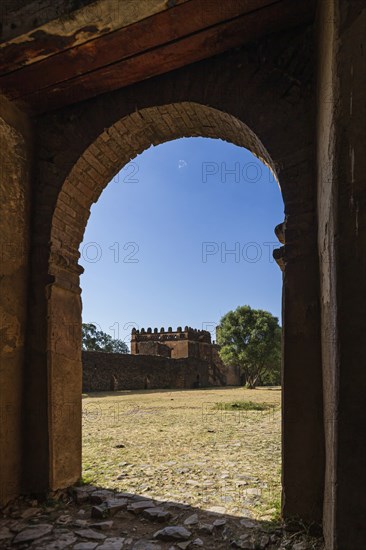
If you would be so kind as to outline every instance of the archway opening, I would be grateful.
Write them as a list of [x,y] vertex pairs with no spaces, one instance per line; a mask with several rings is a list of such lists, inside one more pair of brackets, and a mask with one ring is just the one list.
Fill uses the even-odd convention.
[[[84,430],[83,477],[85,481],[163,501],[170,500],[205,509],[216,509],[229,514],[269,519],[278,516],[280,501],[280,390],[271,386],[279,384],[278,373],[258,382],[268,386],[252,391],[243,389],[239,370],[220,369],[209,363],[209,372],[197,369],[197,364],[210,349],[209,345],[197,355],[198,342],[189,342],[191,349],[178,350],[185,338],[184,325],[209,332],[212,344],[216,339],[216,328],[224,314],[238,306],[247,304],[256,309],[270,310],[277,318],[281,316],[281,273],[271,254],[278,243],[273,232],[274,226],[283,215],[283,204],[276,180],[270,170],[247,150],[219,140],[191,138],[173,141],[149,149],[129,162],[109,184],[94,208],[80,248],[81,260],[85,272],[81,279],[84,323],[93,324],[99,333],[108,333],[115,341],[122,340],[133,353],[119,358],[100,351],[84,352]],[[106,392],[111,368],[117,376],[116,392]],[[173,344],[170,355],[167,359],[166,344]],[[135,330],[137,343],[131,341],[131,330]],[[176,373],[167,375],[169,368]],[[139,343],[142,349],[133,350]]]
[[[216,138],[248,150],[267,167],[267,179],[278,193],[274,164],[258,137],[243,123],[234,117],[212,108],[192,103],[182,103],[147,109],[134,113],[117,122],[102,134],[87,149],[77,162],[64,182],[56,204],[51,232],[51,251],[49,269],[51,284],[49,289],[48,306],[48,329],[50,334],[56,333],[61,336],[52,344],[48,358],[51,414],[66,402],[71,404],[75,421],[71,425],[62,418],[51,418],[50,452],[52,456],[50,475],[51,485],[55,487],[74,482],[81,478],[81,421],[82,410],[80,397],[82,389],[81,323],[80,276],[83,270],[79,263],[79,249],[92,206],[110,181],[139,154],[153,145],[158,145],[185,137]],[[94,404],[85,411],[83,417],[96,424],[100,418],[100,410]],[[216,160],[208,163],[209,169],[205,176],[214,174]],[[257,495],[256,487],[247,487],[245,495]],[[72,336],[68,331],[66,343],[62,326],[72,327]],[[245,252],[250,260],[254,259],[250,250],[246,247]],[[115,449],[125,449],[124,442],[116,444]],[[273,485],[266,493],[273,497]],[[266,252],[270,259],[270,245]],[[280,274],[273,262],[278,278]],[[202,370],[199,381],[202,387]],[[117,406],[113,413],[119,415]],[[272,232],[269,243],[273,243]]]

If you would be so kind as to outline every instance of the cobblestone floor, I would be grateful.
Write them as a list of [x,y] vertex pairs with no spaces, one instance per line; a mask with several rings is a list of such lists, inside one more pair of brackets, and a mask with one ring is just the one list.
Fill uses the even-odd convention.
[[167,501],[161,502],[137,495],[115,492],[90,486],[83,486],[64,492],[60,492],[42,503],[37,501],[19,500],[3,510],[0,520],[0,548],[7,549],[60,550],[64,549],[83,550],[181,550],[200,548],[221,550],[235,548],[250,550],[273,549],[309,550],[322,548],[321,542],[299,533],[290,533],[272,524],[250,519],[197,509],[187,505]]

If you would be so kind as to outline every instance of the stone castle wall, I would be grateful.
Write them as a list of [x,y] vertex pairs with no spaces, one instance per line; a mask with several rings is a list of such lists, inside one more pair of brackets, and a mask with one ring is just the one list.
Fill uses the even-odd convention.
[[223,365],[218,355],[218,346],[213,346],[212,360],[208,361],[195,357],[172,358],[161,355],[142,355],[118,354],[89,351],[83,351],[82,355],[83,371],[83,392],[128,390],[137,389],[157,389],[176,388],[187,389],[199,387],[240,385],[240,373],[238,367],[227,367]]
[[211,335],[209,331],[205,330],[200,330],[187,326],[183,329],[179,326],[175,332],[172,327],[168,327],[167,331],[162,327],[160,331],[156,328],[150,328],[137,330],[133,329],[131,335],[131,354],[135,356],[140,355],[158,356],[171,357],[172,359],[191,358],[197,359],[208,363],[208,385],[213,386],[240,385],[240,375],[239,368],[234,366],[225,367],[219,355],[220,346],[211,341]]
[[90,351],[84,351],[82,355],[83,369],[83,392],[111,391],[149,389],[177,389],[204,387],[209,385],[209,363],[196,358],[189,358],[173,359],[161,356],[120,354]]
[[188,389],[198,387],[236,385],[240,385],[240,373],[238,367],[228,367],[224,365],[219,355],[220,346],[211,342],[211,336],[209,332],[185,327],[184,332],[180,326],[173,332],[170,326],[167,331],[148,328],[139,330],[133,329],[131,336],[131,354],[116,354],[83,351],[83,392],[128,390],[137,389],[154,389],[177,388]]
[[211,347],[211,336],[208,331],[195,329],[186,326],[183,331],[182,327],[177,327],[176,331],[172,331],[172,327],[168,327],[167,332],[163,326],[160,330],[150,328],[138,330],[133,329],[131,335],[131,354],[135,354],[162,355],[169,356],[169,348],[171,358],[192,357],[197,357],[206,358],[207,354],[204,350],[205,345]]

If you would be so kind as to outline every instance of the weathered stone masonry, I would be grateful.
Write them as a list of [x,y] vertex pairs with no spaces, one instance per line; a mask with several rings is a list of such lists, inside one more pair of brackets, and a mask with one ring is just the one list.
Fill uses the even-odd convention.
[[209,385],[240,385],[240,369],[236,366],[225,366],[221,359],[219,354],[220,346],[211,341],[211,335],[209,331],[194,329],[187,326],[183,329],[179,326],[175,332],[170,326],[166,332],[163,326],[159,331],[156,327],[152,330],[151,328],[138,330],[132,328],[131,341],[131,354],[156,355],[160,355],[174,359],[183,358],[196,358],[208,363]]
[[116,354],[88,351],[83,351],[82,357],[83,373],[83,392],[140,389],[193,388],[213,386],[240,385],[240,369],[236,367],[226,367],[222,362],[219,356],[219,346],[211,342],[211,334],[207,331],[193,329],[187,326],[183,331],[180,326],[174,333],[170,326],[167,331],[149,328],[140,330],[132,329],[131,340],[131,354]]
[[[32,290],[29,300],[27,368],[25,378],[27,409],[41,409],[38,417],[31,415],[25,418],[24,446],[27,459],[24,464],[25,490],[64,486],[77,480],[80,475],[81,457],[81,403],[82,377],[80,341],[81,325],[78,250],[92,205],[113,176],[133,157],[151,145],[186,136],[199,136],[224,139],[252,151],[270,166],[280,181],[285,204],[286,228],[284,287],[284,386],[293,388],[284,394],[284,514],[321,520],[323,468],[322,400],[319,293],[314,170],[314,118],[308,114],[315,112],[313,61],[314,35],[312,28],[305,25],[297,29],[266,37],[254,45],[249,45],[137,84],[34,118],[34,125],[37,144],[32,224],[33,255],[40,260],[33,262],[30,283]],[[70,425],[59,412],[66,402],[80,420]]]
[[145,389],[180,389],[204,387],[209,386],[209,366],[207,362],[194,357],[175,359],[160,356],[142,355],[118,354],[88,351],[84,351],[82,355],[83,371],[83,392],[104,391],[138,390]]
[[[0,112],[0,225],[2,242],[0,272],[0,504],[22,492],[45,492],[74,483],[81,474],[81,391],[82,387],[80,266],[78,250],[92,205],[113,176],[132,158],[150,146],[188,135],[219,138],[249,149],[270,166],[279,181],[285,205],[285,221],[281,252],[275,253],[283,270],[283,517],[322,525],[328,550],[363,550],[366,537],[366,440],[364,436],[366,421],[366,184],[366,56],[366,8],[363,0],[264,0],[213,2],[206,0],[150,1],[140,10],[120,11],[111,19],[110,0],[74,2],[37,0],[38,19],[33,18],[34,0],[5,0],[2,12],[0,84]],[[9,259],[9,249],[23,251]]]

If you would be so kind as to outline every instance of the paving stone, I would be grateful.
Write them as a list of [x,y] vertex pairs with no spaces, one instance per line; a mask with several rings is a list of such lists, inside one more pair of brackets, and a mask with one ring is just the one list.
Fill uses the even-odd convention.
[[25,542],[30,542],[42,537],[46,535],[51,532],[53,528],[52,525],[46,524],[37,524],[39,525],[28,526],[17,534],[13,541],[13,543],[17,544]]
[[97,490],[90,494],[90,502],[93,504],[100,504],[113,497],[114,495],[113,491],[107,490]]
[[223,519],[216,519],[213,523],[214,527],[219,528],[223,527],[226,523],[226,519],[222,518]]
[[90,528],[94,528],[100,530],[107,530],[112,528],[113,526],[113,521],[104,521],[106,522],[101,522],[90,524]]
[[83,527],[89,524],[87,520],[77,519],[75,520],[74,520],[72,525],[75,527]]
[[38,513],[39,515],[42,511],[42,509],[40,508],[30,507],[23,511],[20,516],[21,516],[22,519],[28,519],[37,515]]
[[162,522],[167,521],[171,518],[171,513],[159,507],[154,507],[152,508],[148,508],[143,510],[142,513],[143,517],[152,521]]
[[112,516],[114,515],[121,510],[126,509],[129,503],[127,499],[119,498],[112,498],[114,499],[109,499],[104,503],[106,506],[110,515]]
[[240,519],[240,524],[244,526],[245,528],[252,529],[257,527],[258,525],[257,523],[251,520],[245,518],[241,520]]
[[65,514],[58,517],[55,522],[58,525],[67,525],[71,523],[72,521],[72,517],[69,515],[68,515]]
[[70,547],[70,545],[77,541],[77,537],[71,532],[65,532],[61,533],[55,531],[53,534],[54,540],[48,538],[44,541],[40,541],[39,545],[36,546],[37,550],[62,550],[66,548]]
[[126,539],[125,538],[117,537],[110,537],[106,539],[105,539],[104,543],[100,546],[98,546],[98,550],[121,550],[123,547],[124,543]]
[[148,508],[152,508],[155,506],[153,501],[151,500],[141,500],[143,501],[138,501],[128,505],[127,510],[137,515],[137,514],[141,514],[144,510]]
[[211,524],[204,523],[200,524],[198,528],[198,532],[201,534],[206,534],[210,535],[213,533],[214,527],[212,524]]
[[93,529],[85,528],[87,529],[83,529],[75,530],[75,534],[81,537],[81,538],[85,538],[93,540],[104,540],[107,536],[103,534],[92,530]]
[[191,515],[184,521],[184,525],[189,525],[187,526],[194,525],[198,524],[199,521],[198,514],[195,513]]
[[166,541],[180,541],[187,540],[191,536],[191,532],[186,529],[185,527],[181,526],[168,526],[158,531],[154,534],[154,538]]
[[161,550],[161,546],[151,542],[147,540],[141,539],[140,541],[136,542],[132,548],[132,550]]
[[133,493],[125,492],[116,492],[114,496],[116,497],[114,498],[125,498],[134,500],[133,499],[138,495],[131,494]]
[[261,549],[265,548],[269,545],[270,541],[270,537],[267,535],[262,535],[259,540],[259,548]]
[[110,515],[110,511],[105,503],[102,505],[96,505],[91,508],[91,517],[95,519],[103,519],[109,516]]

